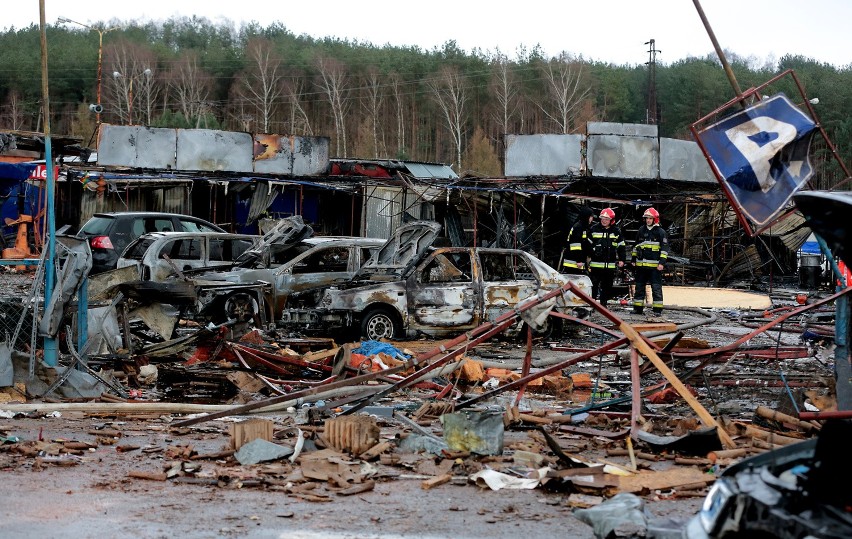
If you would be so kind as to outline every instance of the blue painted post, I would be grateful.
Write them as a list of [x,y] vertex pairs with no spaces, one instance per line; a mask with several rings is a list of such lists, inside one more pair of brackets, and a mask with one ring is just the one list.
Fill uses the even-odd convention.
[[[844,295],[835,301],[836,316],[835,319],[835,343],[837,347],[845,349],[847,347],[849,323],[848,297]],[[845,277],[841,272],[831,252],[823,238],[816,234],[814,234],[822,252],[831,266],[832,272],[844,287],[850,285],[846,281]],[[842,287],[838,286],[835,290],[840,291]]]
[[[47,235],[48,241],[45,274],[45,298],[44,305],[49,304],[55,280],[54,270],[55,248],[55,223],[54,198],[55,182],[51,140],[49,91],[48,78],[48,55],[46,35],[45,10],[45,0],[39,0],[40,22],[41,66],[43,105],[43,119],[45,139],[46,192],[46,203]],[[49,366],[57,366],[58,348],[56,338],[45,338],[44,345],[44,362]]]

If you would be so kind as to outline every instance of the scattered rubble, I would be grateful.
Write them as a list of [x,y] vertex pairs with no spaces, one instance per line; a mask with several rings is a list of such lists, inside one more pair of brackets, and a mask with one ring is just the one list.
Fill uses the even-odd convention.
[[[26,357],[13,353],[17,384],[3,391],[0,462],[5,469],[97,466],[91,455],[110,449],[133,459],[125,474],[128,481],[165,482],[211,488],[276,490],[301,501],[320,503],[370,493],[383,483],[414,481],[421,492],[467,485],[472,489],[536,489],[566,508],[606,508],[620,500],[655,500],[702,499],[722,471],[745,458],[817,436],[823,423],[798,415],[805,410],[829,410],[832,405],[832,334],[815,341],[776,330],[788,320],[802,321],[846,291],[802,305],[783,305],[759,314],[672,308],[665,323],[653,323],[601,306],[567,283],[563,289],[529,300],[507,314],[448,341],[345,342],[288,335],[273,329],[187,326],[178,339],[86,357],[84,370],[38,366],[36,379],[26,377]],[[548,299],[570,290],[596,310],[559,339],[548,342],[527,329],[525,343],[500,334]],[[95,423],[70,439],[26,439],[17,434],[18,423],[69,413]],[[148,431],[168,434],[160,443],[147,443],[137,437]],[[73,365],[84,366],[70,339],[64,342]],[[764,324],[754,330],[746,325],[756,318]],[[583,520],[595,513],[575,513]]]

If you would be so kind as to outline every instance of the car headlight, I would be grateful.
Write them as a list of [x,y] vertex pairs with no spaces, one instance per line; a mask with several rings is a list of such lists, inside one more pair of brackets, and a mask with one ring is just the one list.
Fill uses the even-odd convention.
[[718,519],[728,502],[734,495],[733,487],[729,481],[725,479],[719,479],[713,485],[704,501],[701,509],[699,513],[699,519],[704,530],[709,534],[715,529]]

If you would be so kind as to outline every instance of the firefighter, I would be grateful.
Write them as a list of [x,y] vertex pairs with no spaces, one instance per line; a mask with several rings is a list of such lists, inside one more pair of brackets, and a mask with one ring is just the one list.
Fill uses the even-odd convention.
[[653,208],[648,208],[643,215],[644,223],[637,232],[636,241],[632,251],[632,259],[636,267],[633,308],[634,314],[642,314],[645,305],[646,285],[650,282],[652,291],[652,307],[654,315],[661,316],[664,305],[663,301],[662,276],[668,256],[668,240],[666,232],[659,224],[660,220],[658,211]]
[[626,246],[621,229],[614,224],[615,214],[611,208],[606,208],[601,211],[599,216],[600,222],[592,226],[589,233],[591,237],[592,251],[590,265],[590,277],[592,281],[592,296],[605,306],[607,302],[611,298],[613,281],[617,269],[624,267]]
[[567,239],[567,243],[562,264],[562,272],[568,274],[585,274],[587,270],[586,266],[588,257],[591,253],[591,248],[590,239],[588,233],[590,226],[594,218],[594,212],[588,207],[582,206],[579,210],[579,217],[570,230]]

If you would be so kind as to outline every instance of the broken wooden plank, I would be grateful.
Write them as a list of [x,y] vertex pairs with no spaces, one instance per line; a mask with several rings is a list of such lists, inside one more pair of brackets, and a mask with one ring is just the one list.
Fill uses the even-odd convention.
[[700,483],[709,484],[715,481],[715,477],[709,476],[700,469],[693,467],[678,467],[663,471],[644,472],[628,477],[619,477],[619,490],[623,492],[637,493],[645,489],[652,491],[676,488],[685,485],[692,485]]
[[167,474],[163,472],[151,472],[135,470],[128,471],[128,477],[139,479],[157,481],[167,481]]
[[444,474],[421,482],[421,488],[424,490],[428,490],[435,487],[448,483],[452,480],[452,474]]
[[341,496],[348,496],[365,492],[373,490],[375,487],[375,480],[368,480],[361,484],[357,484],[351,487],[338,491],[337,494]]
[[801,430],[807,432],[811,432],[819,429],[811,423],[807,421],[803,421],[795,417],[776,411],[764,406],[758,406],[756,410],[756,414],[761,417],[782,423],[792,425]]
[[648,322],[646,323],[633,323],[629,324],[638,332],[653,331],[677,331],[677,324],[667,322],[663,323],[654,323]]
[[635,348],[651,361],[660,372],[695,411],[704,425],[708,427],[716,427],[720,439],[724,446],[730,449],[737,448],[736,444],[727,432],[700,403],[691,393],[672,370],[662,361],[656,353],[638,333],[627,322],[622,322],[619,327]]

